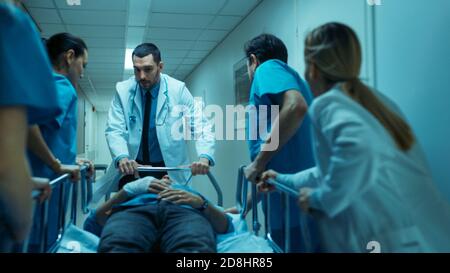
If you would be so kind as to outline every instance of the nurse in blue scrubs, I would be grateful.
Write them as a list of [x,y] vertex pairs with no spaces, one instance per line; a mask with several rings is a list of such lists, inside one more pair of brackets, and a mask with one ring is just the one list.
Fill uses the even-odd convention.
[[46,122],[61,113],[56,96],[56,92],[50,66],[38,34],[30,18],[14,6],[0,3],[0,129],[0,172],[0,252],[7,252],[12,251],[12,245],[26,239],[32,223],[32,209],[31,190],[38,185],[32,184],[31,175],[26,161],[25,148],[28,126],[40,122]]
[[[283,42],[275,36],[267,34],[263,34],[248,42],[244,48],[248,59],[248,69],[250,80],[252,81],[249,105],[255,107],[256,114],[251,112],[248,126],[249,148],[252,162],[245,170],[246,177],[249,181],[257,182],[262,172],[267,169],[282,170],[283,173],[295,173],[313,166],[314,162],[311,139],[310,121],[306,115],[308,107],[312,100],[312,95],[305,81],[301,79],[297,72],[287,65],[288,57],[287,49]],[[290,206],[290,231],[291,235],[290,246],[290,252],[311,252],[317,250],[318,245],[314,238],[314,227],[311,219],[301,215],[296,207],[297,201],[293,198],[289,200]],[[271,205],[270,216],[270,222],[272,229],[272,235],[276,243],[283,248],[285,240],[283,234],[284,203],[279,193],[271,193],[270,198]],[[270,106],[279,106],[279,115],[272,125]],[[267,114],[261,113],[261,106],[268,106]],[[267,130],[265,130],[259,126],[267,126]],[[264,136],[264,131],[268,131],[268,135]]]
[[[77,149],[76,145],[77,133],[77,96],[76,87],[80,78],[81,78],[88,60],[88,53],[86,44],[79,38],[67,33],[61,33],[53,36],[46,42],[48,54],[53,67],[53,80],[56,85],[56,94],[59,104],[63,112],[51,120],[46,122],[38,123],[41,135],[56,158],[63,164],[76,164],[76,157]],[[45,177],[54,178],[57,174],[42,160],[30,152],[30,162],[34,175]]]
[[[39,123],[39,129],[37,133],[42,135],[43,139],[53,155],[58,161],[65,166],[70,165],[76,165],[76,159],[77,149],[76,145],[77,133],[77,96],[76,87],[80,78],[81,78],[88,61],[88,54],[87,47],[83,40],[68,33],[60,33],[49,38],[46,43],[47,47],[48,55],[53,67],[53,80],[56,85],[56,95],[63,112],[51,120],[43,123]],[[29,152],[29,157],[32,170],[34,175],[54,179],[59,175],[51,166],[35,153]],[[49,230],[48,239],[47,243],[53,243],[57,235],[56,225],[51,223],[57,221],[59,205],[59,188],[55,188],[54,193],[50,201],[49,224],[50,228],[55,228]],[[78,180],[76,176],[74,180]]]

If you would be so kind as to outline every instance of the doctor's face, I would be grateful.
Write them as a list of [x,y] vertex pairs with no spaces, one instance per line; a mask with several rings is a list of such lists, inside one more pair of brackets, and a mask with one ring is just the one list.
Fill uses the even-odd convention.
[[157,63],[154,61],[152,53],[142,58],[137,56],[133,56],[134,73],[135,75],[136,81],[140,83],[141,87],[145,89],[150,89],[154,85],[160,80],[160,73],[163,68],[163,62]]

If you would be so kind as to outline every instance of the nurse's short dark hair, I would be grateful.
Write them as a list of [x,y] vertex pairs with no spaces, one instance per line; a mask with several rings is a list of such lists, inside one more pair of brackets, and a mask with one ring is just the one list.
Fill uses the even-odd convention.
[[261,34],[246,43],[244,47],[245,54],[251,63],[250,55],[254,54],[261,64],[268,60],[275,59],[279,60],[286,63],[288,62],[288,52],[286,47],[282,40],[275,36],[271,34]]
[[75,57],[77,58],[85,54],[85,50],[88,50],[86,43],[80,38],[69,33],[59,33],[52,36],[46,40],[46,44],[47,50],[50,60],[53,65],[57,65],[59,61],[61,55],[71,49],[75,52]]
[[159,49],[155,44],[151,43],[143,43],[135,48],[133,52],[132,57],[136,56],[140,58],[143,58],[151,54],[153,57],[154,60],[158,65],[161,61],[161,54]]

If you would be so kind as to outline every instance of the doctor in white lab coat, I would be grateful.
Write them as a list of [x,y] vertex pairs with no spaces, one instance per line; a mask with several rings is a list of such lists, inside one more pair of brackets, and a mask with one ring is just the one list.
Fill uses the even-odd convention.
[[380,94],[373,92],[358,79],[361,63],[361,48],[355,33],[347,26],[337,23],[329,23],[316,29],[309,34],[306,40],[305,58],[307,63],[306,77],[316,98],[309,111],[312,121],[316,155],[316,167],[293,175],[285,175],[270,171],[263,174],[262,179],[273,178],[279,182],[300,190],[300,206],[304,211],[309,212],[318,219],[321,241],[324,252],[450,252],[450,206],[437,191],[424,155],[411,129],[395,105]]
[[[103,189],[96,193],[101,195],[117,188],[119,179],[124,176],[133,176],[138,165],[136,160],[140,158],[141,164],[145,148],[148,149],[150,159],[157,157],[163,160],[163,167],[191,166],[192,175],[205,174],[209,171],[209,167],[214,165],[214,152],[215,140],[211,130],[212,126],[202,114],[203,104],[199,101],[195,101],[184,83],[162,73],[163,65],[159,49],[153,44],[146,43],[137,47],[132,55],[135,76],[125,81],[117,83],[116,90],[108,115],[106,134],[107,141],[113,160],[103,179]],[[145,103],[143,103],[145,92],[150,92],[155,96],[152,101],[152,105],[148,107],[149,114],[147,118],[152,120],[148,133],[150,144],[146,147],[143,142],[143,137],[145,113]],[[191,163],[188,158],[187,142],[188,138],[196,140],[196,149],[199,157],[197,161]],[[187,172],[168,172],[173,181],[182,183],[186,182],[191,174]],[[143,162],[143,164],[156,166],[151,162]],[[151,133],[152,127],[156,132]]]

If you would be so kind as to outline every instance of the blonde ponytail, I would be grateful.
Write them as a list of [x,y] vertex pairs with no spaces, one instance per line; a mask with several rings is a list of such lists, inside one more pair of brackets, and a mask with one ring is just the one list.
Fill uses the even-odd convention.
[[380,100],[372,91],[372,90],[358,79],[353,79],[342,84],[342,88],[345,92],[374,116],[386,129],[395,141],[397,145],[402,151],[406,151],[410,150],[414,143],[415,139],[410,126],[399,116],[383,104]]
[[368,111],[382,124],[392,137],[398,146],[403,151],[409,151],[415,142],[415,139],[411,127],[399,115],[395,113],[382,103],[372,90],[358,79],[362,61],[361,46],[355,32],[349,27],[340,23],[328,23],[317,28],[308,35],[305,41],[305,57],[308,62],[314,63],[323,74],[324,78],[330,83],[335,84],[340,83],[343,90],[353,99],[361,105]]

